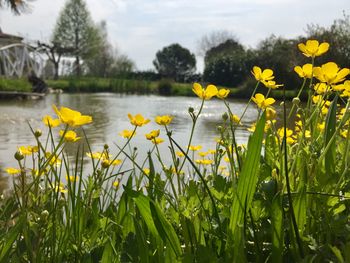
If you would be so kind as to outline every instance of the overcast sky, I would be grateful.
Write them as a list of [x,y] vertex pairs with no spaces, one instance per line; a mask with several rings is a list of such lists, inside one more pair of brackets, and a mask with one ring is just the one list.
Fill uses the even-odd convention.
[[[217,30],[226,30],[234,33],[245,46],[254,47],[261,40],[272,34],[285,37],[294,37],[304,34],[307,25],[313,23],[328,27],[334,19],[341,18],[343,11],[350,15],[350,0],[210,0],[86,0],[90,12],[95,22],[106,20],[110,42],[117,47],[120,51],[128,55],[136,64],[139,70],[153,69],[152,61],[155,57],[155,53],[164,47],[173,43],[178,43],[195,53],[198,40],[204,35]],[[66,1],[62,0],[36,0],[31,3],[32,9],[31,13],[16,16],[7,10],[0,10],[0,26],[4,32],[23,36],[30,39],[45,41],[49,40],[58,16]],[[197,57],[197,68],[202,69],[201,59]]]

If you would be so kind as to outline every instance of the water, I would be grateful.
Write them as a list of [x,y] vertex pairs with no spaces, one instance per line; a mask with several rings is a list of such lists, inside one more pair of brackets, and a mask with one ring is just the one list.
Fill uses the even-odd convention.
[[[166,97],[151,95],[123,95],[111,93],[98,93],[96,94],[56,94],[48,95],[45,99],[37,101],[32,100],[20,101],[0,101],[0,170],[10,166],[17,166],[13,156],[18,146],[34,144],[35,141],[28,124],[35,129],[39,128],[44,131],[48,129],[43,125],[41,120],[44,115],[48,114],[54,117],[55,115],[52,109],[52,105],[65,106],[79,111],[86,115],[92,115],[93,123],[84,127],[93,151],[101,151],[104,144],[110,145],[112,152],[117,150],[114,144],[122,145],[125,140],[117,134],[124,129],[133,129],[127,116],[128,113],[135,114],[140,113],[152,121],[145,126],[137,129],[137,133],[131,144],[138,149],[141,157],[153,146],[151,142],[146,140],[144,135],[154,129],[160,129],[162,138],[167,139],[163,128],[154,122],[155,116],[168,114],[174,116],[173,121],[169,127],[173,132],[174,139],[182,146],[187,145],[192,122],[187,109],[192,106],[197,111],[200,106],[200,99],[193,97]],[[226,110],[222,101],[214,99],[206,102],[194,134],[193,145],[201,144],[204,151],[215,147],[215,140],[218,136],[215,126],[221,122],[221,116]],[[244,100],[234,100],[229,102],[232,112],[240,116],[246,104]],[[248,127],[256,119],[257,111],[255,107],[249,107],[244,118],[243,124]],[[238,143],[245,143],[249,134],[243,127],[237,131],[237,137]],[[167,144],[163,142],[160,146],[162,152],[167,152]]]

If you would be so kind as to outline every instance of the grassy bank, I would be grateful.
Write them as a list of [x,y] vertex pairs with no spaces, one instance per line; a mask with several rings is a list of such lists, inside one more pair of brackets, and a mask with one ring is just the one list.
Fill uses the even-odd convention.
[[[110,92],[130,94],[156,94],[170,96],[194,96],[192,89],[192,83],[178,83],[166,80],[153,81],[122,79],[106,78],[91,78],[83,77],[81,78],[71,78],[56,80],[46,80],[47,85],[54,89],[61,89],[65,92],[70,93],[85,92],[83,93],[104,92]],[[31,86],[26,79],[10,79],[0,78],[0,91],[16,91],[31,92]],[[230,88],[229,98],[249,98],[252,91],[243,87],[239,88]],[[272,90],[271,95],[278,99],[282,99],[282,92],[279,90]],[[286,95],[287,99],[291,99],[296,96],[297,91],[287,90]]]

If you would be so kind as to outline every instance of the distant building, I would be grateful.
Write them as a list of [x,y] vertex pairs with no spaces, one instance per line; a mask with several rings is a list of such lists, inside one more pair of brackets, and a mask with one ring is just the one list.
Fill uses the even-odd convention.
[[2,32],[1,27],[0,29],[0,47],[6,46],[11,44],[22,43],[23,38],[18,36],[7,34]]

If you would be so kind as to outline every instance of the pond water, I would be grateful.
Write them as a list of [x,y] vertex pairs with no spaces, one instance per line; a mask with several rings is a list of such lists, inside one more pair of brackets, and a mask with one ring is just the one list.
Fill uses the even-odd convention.
[[[127,116],[128,113],[135,114],[139,113],[152,120],[149,124],[137,130],[137,134],[131,143],[132,147],[137,147],[140,154],[146,156],[147,151],[153,146],[143,135],[155,129],[161,129],[161,137],[166,139],[166,135],[163,129],[153,121],[155,116],[168,114],[174,116],[173,121],[169,127],[173,132],[174,139],[181,145],[185,147],[188,142],[192,121],[188,113],[188,108],[192,106],[195,110],[199,109],[201,101],[195,97],[167,97],[151,95],[123,95],[111,93],[92,93],[88,94],[52,94],[41,100],[5,101],[0,101],[0,169],[3,174],[3,169],[10,166],[17,166],[13,156],[18,146],[36,143],[30,130],[29,125],[35,129],[47,130],[40,119],[47,114],[55,116],[51,105],[65,106],[79,111],[93,117],[93,123],[84,127],[93,151],[102,151],[104,143],[110,145],[111,153],[116,152],[115,144],[122,145],[125,140],[117,134],[124,129],[133,129]],[[221,116],[226,110],[222,101],[214,99],[206,102],[194,134],[193,145],[201,144],[204,151],[215,147],[215,140],[218,136],[215,126],[221,122]],[[246,100],[229,100],[231,111],[240,116],[246,104]],[[252,105],[247,111],[243,123],[247,128],[256,119],[257,111]],[[244,127],[237,131],[238,144],[246,142],[249,134]],[[163,143],[159,146],[162,152],[167,152],[167,144]]]

